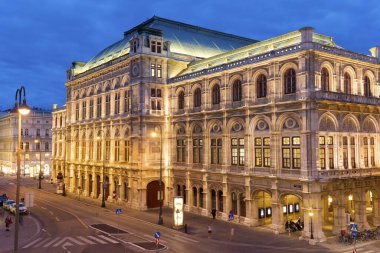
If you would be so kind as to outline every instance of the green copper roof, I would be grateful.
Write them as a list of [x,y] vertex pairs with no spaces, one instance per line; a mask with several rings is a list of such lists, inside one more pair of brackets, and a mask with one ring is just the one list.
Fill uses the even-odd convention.
[[77,66],[74,71],[77,74],[81,73],[121,56],[129,53],[129,41],[138,30],[144,28],[150,28],[162,32],[163,40],[171,42],[170,48],[171,52],[181,54],[188,55],[199,58],[206,58],[245,46],[256,42],[258,41],[246,38],[212,30],[170,20],[154,16],[150,19],[124,33],[124,38],[111,45],[100,52],[83,66]]

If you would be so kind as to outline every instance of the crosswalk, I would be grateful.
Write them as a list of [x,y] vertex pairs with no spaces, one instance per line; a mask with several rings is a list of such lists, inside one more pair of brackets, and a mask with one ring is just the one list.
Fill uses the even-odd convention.
[[25,248],[41,248],[39,247],[46,248],[53,247],[53,248],[57,247],[61,247],[65,245],[75,245],[82,246],[86,245],[103,244],[113,244],[120,243],[120,242],[104,235],[99,235],[95,236],[75,236],[53,237],[40,237],[31,242],[21,248],[27,249]]
[[354,253],[352,252],[361,253],[378,253],[380,252],[379,250],[377,251],[371,249],[367,249],[367,251],[364,247],[364,246],[362,247],[357,247],[355,252],[354,250],[353,252],[353,248],[349,250],[342,252],[343,253]]

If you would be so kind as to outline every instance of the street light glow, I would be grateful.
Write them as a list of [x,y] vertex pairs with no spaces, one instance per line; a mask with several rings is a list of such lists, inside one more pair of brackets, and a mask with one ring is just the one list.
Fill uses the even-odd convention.
[[152,132],[151,135],[154,139],[155,138],[159,135],[155,132]]

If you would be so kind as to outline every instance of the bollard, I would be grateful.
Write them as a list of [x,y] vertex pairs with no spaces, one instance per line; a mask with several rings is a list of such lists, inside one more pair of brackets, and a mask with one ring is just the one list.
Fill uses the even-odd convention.
[[184,229],[185,233],[188,233],[188,227],[186,223],[184,226]]

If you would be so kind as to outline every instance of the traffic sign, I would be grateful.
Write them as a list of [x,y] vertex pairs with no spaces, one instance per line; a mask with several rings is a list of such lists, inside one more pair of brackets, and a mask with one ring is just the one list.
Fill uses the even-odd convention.
[[357,236],[357,231],[352,231],[351,233],[352,237],[356,238]]
[[115,211],[116,214],[118,215],[122,213],[122,209],[120,208],[116,208]]
[[352,223],[350,225],[350,230],[352,231],[356,231],[357,233],[358,229],[358,224]]
[[160,237],[160,232],[158,231],[154,233],[154,237],[157,239],[161,238]]

